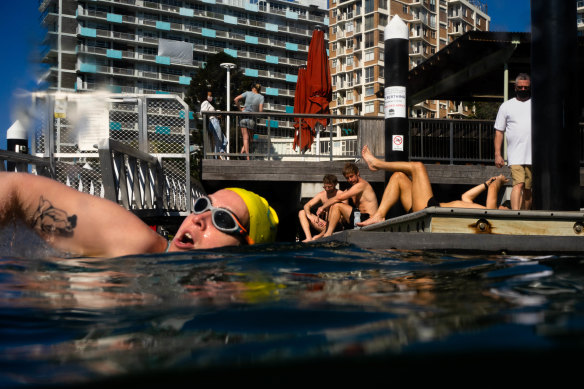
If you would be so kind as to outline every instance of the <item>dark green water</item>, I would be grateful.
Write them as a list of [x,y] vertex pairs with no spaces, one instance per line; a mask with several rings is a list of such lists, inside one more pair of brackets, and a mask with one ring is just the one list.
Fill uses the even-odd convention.
[[578,372],[584,344],[584,255],[535,257],[447,255],[436,253],[364,250],[351,246],[286,244],[170,255],[142,256],[111,259],[67,259],[52,257],[52,253],[33,244],[16,250],[9,244],[0,245],[0,387],[69,386],[175,387],[195,384],[285,384],[324,383],[337,386],[352,383],[389,383],[454,382],[470,374],[475,385],[491,380],[510,384],[510,373],[521,382],[540,382],[541,377],[555,377],[556,383]]

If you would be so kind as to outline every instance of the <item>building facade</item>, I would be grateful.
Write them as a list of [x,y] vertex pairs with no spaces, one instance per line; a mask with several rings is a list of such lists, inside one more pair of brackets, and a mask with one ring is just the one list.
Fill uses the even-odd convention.
[[[329,45],[333,88],[333,101],[331,105],[334,114],[351,115],[383,116],[384,64],[384,29],[390,19],[397,14],[409,27],[409,44],[410,68],[417,66],[464,33],[471,30],[489,31],[490,19],[483,1],[472,0],[331,0],[330,7]],[[444,101],[427,101],[412,107],[410,115],[414,117],[434,117],[438,118],[467,116],[471,112],[460,104]]]
[[145,94],[170,93],[182,96],[196,71],[204,65],[208,56],[221,51],[237,58],[244,73],[261,83],[266,100],[265,110],[292,112],[298,67],[306,63],[308,47],[315,25],[328,25],[328,14],[326,0],[261,1],[253,0],[38,0],[42,24],[47,28],[46,47],[43,60],[50,68],[45,78],[51,91],[88,91],[105,89],[112,92]]

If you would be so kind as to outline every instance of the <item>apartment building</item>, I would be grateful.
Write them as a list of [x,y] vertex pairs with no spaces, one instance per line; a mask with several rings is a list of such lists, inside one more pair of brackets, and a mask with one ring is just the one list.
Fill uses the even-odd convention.
[[51,67],[45,78],[52,91],[90,91],[100,89],[121,93],[170,93],[182,96],[196,71],[204,65],[209,55],[222,51],[237,59],[245,74],[255,79],[263,85],[263,93],[266,97],[265,110],[292,112],[298,67],[306,63],[308,47],[315,25],[328,25],[327,0],[271,0],[267,1],[245,0],[39,0],[40,19],[47,32],[44,62]]
[[[329,45],[333,88],[333,113],[344,115],[364,115],[383,116],[384,60],[384,29],[390,19],[396,14],[407,23],[410,32],[409,37],[410,69],[421,63],[464,33],[471,30],[489,30],[490,19],[483,0],[331,0],[330,5]],[[467,116],[471,112],[457,102],[439,101],[427,101],[412,107],[410,114],[415,117],[434,117],[438,118]]]

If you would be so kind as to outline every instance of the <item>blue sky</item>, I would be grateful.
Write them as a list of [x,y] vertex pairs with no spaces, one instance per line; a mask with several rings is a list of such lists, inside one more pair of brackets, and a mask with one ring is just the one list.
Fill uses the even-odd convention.
[[[38,53],[41,40],[44,34],[39,24],[38,0],[0,0],[0,35],[3,39],[2,46],[4,55],[0,63],[0,133],[0,149],[6,149],[6,131],[13,122],[12,112],[14,107],[14,95],[19,91],[26,90],[31,91],[36,88],[35,75],[40,67],[31,60]],[[491,17],[491,31],[513,31],[526,32],[530,30],[530,0],[486,0],[488,7],[488,12]]]

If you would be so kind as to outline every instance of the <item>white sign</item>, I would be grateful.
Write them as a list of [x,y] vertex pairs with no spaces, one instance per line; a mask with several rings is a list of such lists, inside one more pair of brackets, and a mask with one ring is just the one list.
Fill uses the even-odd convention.
[[403,142],[404,144],[404,137],[401,135],[392,135],[392,151],[403,151],[404,149]]
[[390,87],[386,87],[384,92],[385,94],[385,100],[384,111],[386,119],[391,118],[406,118],[406,87],[400,86],[392,86]]
[[78,137],[78,145],[80,150],[97,152],[95,146],[103,139],[108,138],[109,134],[109,114],[106,99],[102,96],[97,94],[95,95],[83,95],[79,99],[77,106],[77,113],[74,122]]

